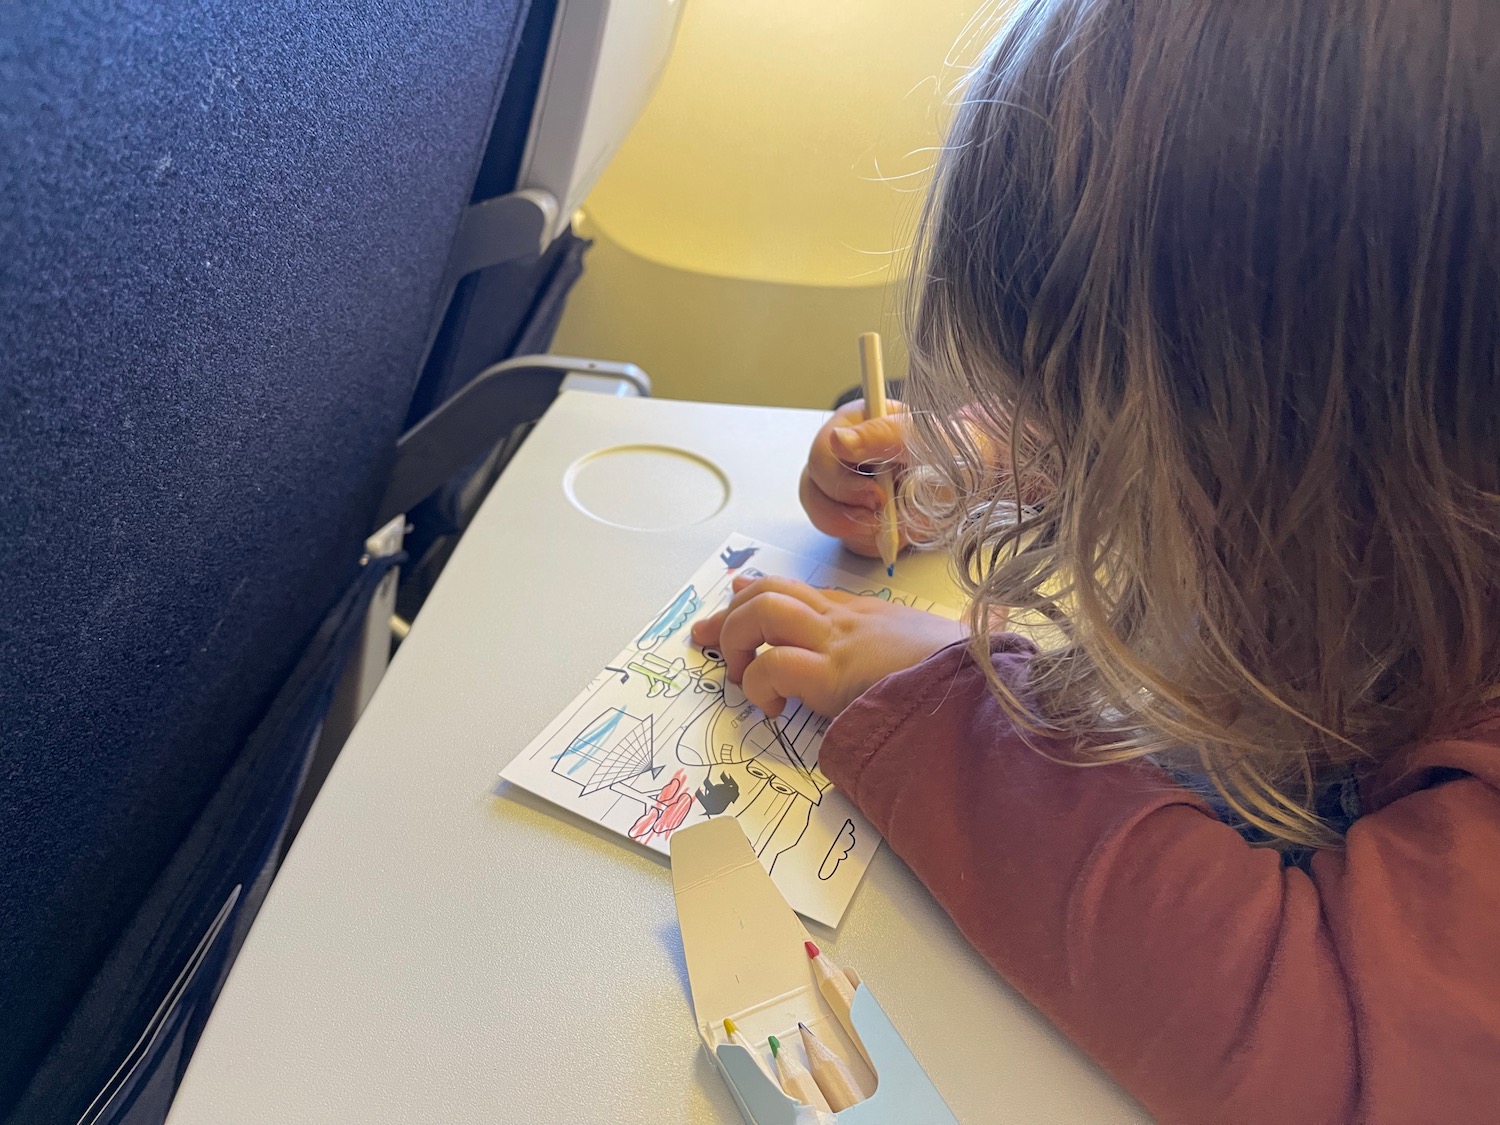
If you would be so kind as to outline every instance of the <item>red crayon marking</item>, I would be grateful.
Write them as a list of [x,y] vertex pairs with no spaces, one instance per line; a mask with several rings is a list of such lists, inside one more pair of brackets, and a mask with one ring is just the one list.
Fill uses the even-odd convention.
[[685,821],[693,802],[693,794],[687,791],[685,770],[679,769],[657,795],[655,806],[646,810],[629,831],[630,838],[649,844],[655,836],[666,838]]

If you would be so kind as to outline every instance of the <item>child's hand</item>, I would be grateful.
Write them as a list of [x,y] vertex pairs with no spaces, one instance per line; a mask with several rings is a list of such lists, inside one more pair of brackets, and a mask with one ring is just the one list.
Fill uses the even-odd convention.
[[[816,435],[800,482],[800,501],[814,526],[844,543],[854,553],[878,558],[879,515],[886,501],[873,473],[889,467],[899,475],[908,461],[906,438],[908,419],[900,402],[888,402],[891,413],[881,419],[866,419],[863,400],[856,400],[839,409]],[[910,541],[902,528],[902,546]]]
[[699,645],[718,648],[725,659],[728,679],[741,685],[748,699],[772,717],[780,714],[788,698],[797,698],[819,714],[835,716],[867,689],[886,676],[912,666],[969,634],[963,624],[881,599],[815,588],[794,580],[773,578],[735,579],[736,594],[728,608],[694,624],[691,638]]

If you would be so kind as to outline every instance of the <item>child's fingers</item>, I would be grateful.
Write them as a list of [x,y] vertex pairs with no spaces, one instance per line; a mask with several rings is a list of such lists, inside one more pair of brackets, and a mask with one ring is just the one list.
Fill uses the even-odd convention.
[[903,413],[898,412],[881,418],[865,420],[853,425],[834,427],[830,434],[831,450],[843,464],[857,467],[866,472],[878,469],[903,467],[908,459],[907,420]]
[[[800,497],[803,508],[813,526],[822,532],[838,540],[851,552],[869,558],[880,557],[879,540],[881,525],[880,509],[853,507],[838,504],[825,498],[804,474]],[[903,547],[911,543],[910,533],[905,522],[898,519],[898,529]]]
[[826,608],[829,600],[824,591],[795,580],[772,576],[739,575],[732,580],[732,588],[735,594],[729,606],[693,623],[689,630],[693,643],[705,647],[720,647],[723,624],[728,614],[762,593],[778,593],[803,602],[820,613]]
[[725,659],[727,676],[739,684],[761,645],[789,645],[801,648],[819,648],[826,643],[830,627],[821,612],[791,595],[766,589],[742,604],[730,608],[721,627],[717,646]]
[[751,662],[744,674],[741,686],[747,698],[770,717],[780,716],[788,698],[801,698],[816,711],[820,705],[826,706],[827,658],[819,653],[796,647],[773,647],[762,653]]
[[826,609],[829,601],[826,592],[804,582],[779,576],[758,575],[754,576],[740,575],[733,578],[732,585],[735,595],[729,606],[732,609],[763,593],[777,593],[797,600],[820,612]]
[[[854,552],[871,556],[877,555],[876,539],[879,523],[878,511],[872,506],[854,506],[842,504],[826,496],[812,479],[809,471],[805,470],[799,488],[800,501],[813,526],[823,533],[841,541]],[[870,481],[872,497],[879,494],[879,489]]]
[[854,506],[871,507],[879,502],[879,491],[870,475],[857,472],[855,463],[847,462],[838,455],[832,444],[838,429],[830,432],[829,441],[816,443],[810,453],[805,470],[807,479],[826,498],[837,503]]
[[692,641],[701,647],[716,647],[724,619],[728,612],[727,608],[716,612],[708,617],[695,622],[691,625],[690,634]]
[[879,419],[866,419],[861,399],[840,408],[814,439],[806,466],[807,477],[826,497],[836,503],[865,507],[877,507],[881,502],[877,491],[872,489],[871,473],[880,468],[900,468],[906,463],[905,416],[899,403],[889,404],[895,414]]

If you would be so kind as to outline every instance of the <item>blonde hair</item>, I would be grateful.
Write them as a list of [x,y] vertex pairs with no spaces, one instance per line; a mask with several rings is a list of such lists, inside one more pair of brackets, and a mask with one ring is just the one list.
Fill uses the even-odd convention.
[[911,500],[954,550],[978,635],[992,605],[1036,611],[1059,623],[1066,643],[1036,659],[1024,700],[991,675],[1000,703],[1026,728],[1074,740],[1090,762],[1185,754],[1272,844],[1327,846],[1339,838],[1314,810],[1319,780],[1340,767],[1361,769],[1468,720],[1500,677],[1500,75],[1492,9],[1479,0],[1033,0],[1024,4],[969,78],[922,222],[909,328],[919,484]]

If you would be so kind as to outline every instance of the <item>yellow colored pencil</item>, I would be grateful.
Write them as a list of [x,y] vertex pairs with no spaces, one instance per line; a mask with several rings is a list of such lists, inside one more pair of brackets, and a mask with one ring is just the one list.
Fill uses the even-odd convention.
[[812,1075],[791,1053],[784,1050],[776,1036],[771,1036],[768,1041],[781,1078],[781,1085],[784,1092],[795,1101],[825,1112],[833,1112],[831,1105],[821,1092]]
[[726,1035],[731,1043],[741,1047],[748,1053],[766,1076],[775,1086],[779,1084],[757,1049],[753,1047],[731,1018],[726,1017],[723,1021],[723,1025]]
[[[887,417],[886,390],[880,334],[871,332],[862,334],[858,340],[866,419]],[[881,512],[877,544],[882,562],[886,565],[888,576],[893,576],[895,562],[900,550],[900,536],[896,505],[895,477],[892,469],[884,468],[875,473],[885,499]]]
[[834,1112],[839,1112],[863,1100],[866,1096],[860,1088],[848,1066],[803,1023],[798,1023],[799,1030],[808,1061],[808,1068],[814,1080]]

